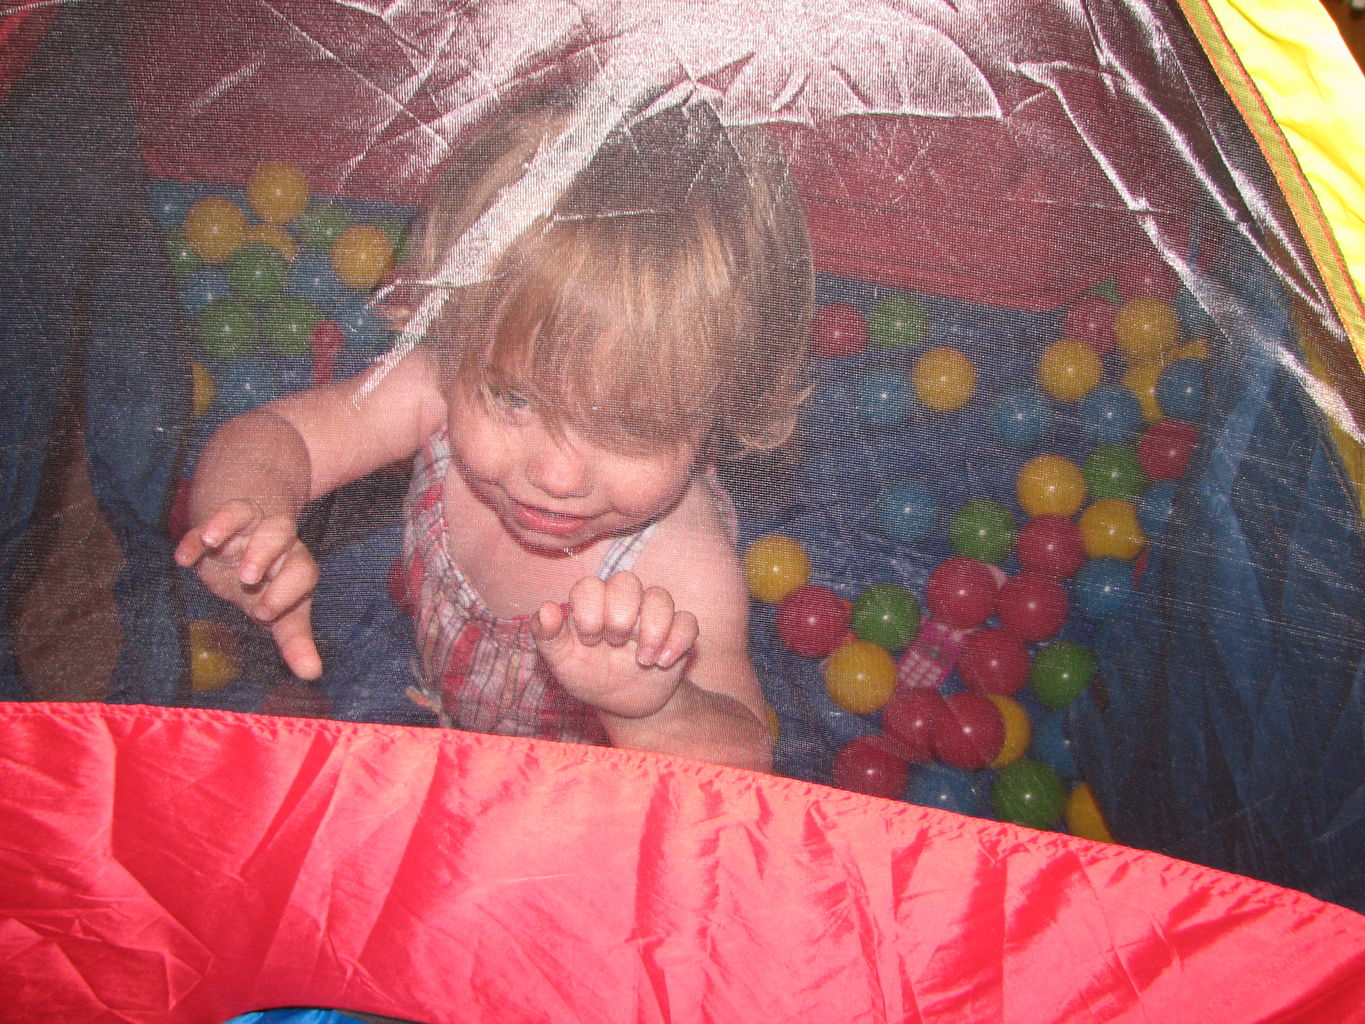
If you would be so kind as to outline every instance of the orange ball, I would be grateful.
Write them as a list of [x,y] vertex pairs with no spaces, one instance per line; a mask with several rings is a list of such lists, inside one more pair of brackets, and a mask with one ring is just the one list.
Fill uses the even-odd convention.
[[856,640],[838,647],[826,660],[824,672],[826,688],[832,700],[843,709],[856,714],[868,714],[881,709],[889,700],[895,688],[897,672],[895,661],[882,646],[866,641]]
[[942,412],[953,411],[962,407],[971,399],[975,388],[975,373],[971,362],[958,350],[950,348],[936,348],[924,353],[916,362],[913,373],[913,380],[921,402],[928,408]]
[[286,262],[293,260],[297,250],[297,244],[292,236],[283,227],[273,224],[259,224],[249,228],[246,241],[267,245],[277,250]]
[[368,223],[350,226],[336,239],[331,254],[332,264],[338,278],[347,286],[362,290],[372,289],[392,267],[394,249],[392,241],[382,230]]
[[1094,796],[1093,789],[1085,782],[1080,782],[1072,789],[1065,806],[1065,819],[1069,833],[1076,836],[1098,842],[1114,843],[1115,839]]
[[801,545],[791,538],[778,534],[769,534],[758,538],[750,544],[743,558],[743,571],[750,592],[755,599],[765,603],[779,604],[789,593],[808,582],[810,567],[809,558]]
[[1070,517],[1080,509],[1086,495],[1086,486],[1083,472],[1074,462],[1060,455],[1044,454],[1031,459],[1020,471],[1016,480],[1016,493],[1020,506],[1031,516],[1051,515]]
[[1138,521],[1134,504],[1126,500],[1114,498],[1099,499],[1088,507],[1080,517],[1079,528],[1086,554],[1090,558],[1109,557],[1131,560],[1137,556],[1145,545],[1146,540]]
[[1156,394],[1156,386],[1165,363],[1159,359],[1134,362],[1124,374],[1123,383],[1139,400],[1144,421],[1150,423],[1160,420],[1163,416]]
[[239,671],[236,638],[230,629],[221,623],[210,620],[194,620],[188,626],[190,683],[195,692],[212,692],[223,688],[235,679]]
[[1001,750],[987,767],[997,769],[1020,759],[1028,749],[1032,736],[1031,723],[1027,713],[1016,699],[1002,694],[986,694],[1000,712],[1005,725],[1005,737]]
[[187,213],[181,230],[188,246],[205,263],[220,263],[226,261],[245,240],[247,229],[246,216],[235,203],[221,197],[208,197],[195,202]]
[[1158,358],[1175,344],[1178,338],[1178,319],[1169,304],[1151,297],[1139,297],[1129,301],[1120,309],[1115,322],[1115,337],[1119,347],[1130,360]]
[[1039,361],[1039,377],[1045,391],[1060,402],[1075,402],[1082,398],[1099,383],[1103,369],[1100,357],[1093,347],[1080,341],[1063,338],[1055,342],[1046,349]]
[[1172,362],[1183,359],[1200,359],[1207,360],[1210,356],[1210,347],[1208,339],[1201,337],[1193,338],[1176,348],[1171,354],[1170,358]]
[[250,178],[247,185],[247,195],[252,208],[266,224],[282,224],[297,218],[306,208],[309,197],[308,181],[304,173],[295,165],[278,161],[266,161],[259,165]]

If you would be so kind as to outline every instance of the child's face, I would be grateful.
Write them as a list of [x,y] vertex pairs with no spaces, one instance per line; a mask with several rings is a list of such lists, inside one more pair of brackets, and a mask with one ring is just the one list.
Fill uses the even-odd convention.
[[673,508],[685,493],[695,469],[700,439],[662,450],[627,454],[598,446],[569,428],[557,433],[549,429],[532,407],[512,389],[495,393],[490,404],[455,387],[449,402],[449,431],[452,453],[472,491],[495,512],[508,532],[528,548],[550,551],[571,551],[604,536],[631,533]]

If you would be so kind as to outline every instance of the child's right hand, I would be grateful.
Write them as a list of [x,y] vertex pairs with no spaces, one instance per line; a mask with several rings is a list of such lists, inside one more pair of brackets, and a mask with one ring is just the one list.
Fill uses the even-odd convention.
[[249,616],[268,627],[287,666],[299,678],[316,679],[323,669],[311,632],[311,602],[318,578],[317,563],[297,535],[294,517],[286,514],[267,515],[256,501],[237,499],[226,502],[201,524],[188,530],[173,553],[178,565],[194,568],[212,593],[235,604]]

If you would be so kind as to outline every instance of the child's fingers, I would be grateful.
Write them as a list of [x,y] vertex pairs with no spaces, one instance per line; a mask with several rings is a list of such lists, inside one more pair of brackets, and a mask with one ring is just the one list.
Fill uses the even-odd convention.
[[569,598],[573,628],[579,642],[587,646],[593,646],[601,640],[604,627],[604,607],[606,584],[596,577],[584,577],[570,589]]
[[624,571],[613,574],[606,582],[603,606],[603,619],[602,638],[612,646],[622,646],[634,635],[640,614],[643,588],[639,579],[632,572]]
[[242,583],[249,586],[259,583],[270,575],[282,558],[290,553],[297,543],[296,527],[292,517],[276,515],[263,519],[251,535],[239,565],[239,577]]
[[641,597],[638,619],[636,661],[646,667],[653,665],[668,639],[675,615],[674,601],[668,591],[658,587],[650,587]]
[[536,614],[531,617],[532,634],[539,644],[544,645],[552,643],[561,637],[567,614],[567,607],[554,602],[547,601],[541,605]]
[[227,502],[213,513],[196,531],[204,547],[211,549],[217,549],[241,532],[248,529],[263,517],[263,510],[257,501],[246,499],[234,499]]
[[267,622],[288,611],[312,594],[316,588],[319,574],[315,560],[303,545],[296,542],[292,549],[278,559],[278,567],[273,569],[268,583],[259,594],[252,613],[259,619]]
[[309,680],[319,678],[323,667],[311,632],[311,599],[306,599],[271,624],[271,631],[280,654],[292,673],[298,677]]
[[675,614],[668,638],[659,651],[655,664],[660,669],[670,669],[692,651],[699,636],[699,624],[694,614],[688,611],[683,611]]

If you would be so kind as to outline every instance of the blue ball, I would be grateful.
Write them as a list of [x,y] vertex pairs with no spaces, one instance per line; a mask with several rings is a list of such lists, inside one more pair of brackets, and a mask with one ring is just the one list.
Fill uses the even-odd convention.
[[1050,767],[1064,780],[1073,780],[1079,778],[1079,771],[1075,761],[1073,745],[1066,733],[1063,712],[1051,711],[1040,716],[1034,721],[1031,742],[1031,749],[1034,757]]
[[988,773],[966,771],[937,762],[929,762],[917,768],[908,784],[903,797],[904,801],[921,806],[937,808],[971,816],[989,818],[988,799],[990,784]]
[[867,422],[878,427],[894,427],[903,423],[909,418],[912,408],[912,394],[910,382],[904,374],[888,370],[869,370],[858,380],[857,405],[859,415]]
[[154,180],[148,183],[149,208],[153,217],[162,228],[169,231],[180,227],[190,207],[199,199],[208,194],[208,189],[204,187],[163,180]]
[[250,355],[226,363],[214,375],[214,404],[225,419],[242,414],[281,397],[284,393],[276,360],[262,356]]
[[830,700],[823,700],[821,704],[822,711],[820,721],[822,735],[829,749],[837,751],[854,738],[876,732],[877,728],[875,719],[850,712],[839,707]]
[[1094,444],[1111,444],[1123,442],[1132,438],[1142,421],[1142,410],[1140,401],[1130,388],[1114,386],[1103,386],[1092,389],[1080,402],[1079,412],[1083,433]]
[[1036,447],[1047,434],[1051,425],[1051,409],[1041,392],[1031,389],[1013,389],[1004,393],[993,408],[991,420],[995,432],[1005,444],[1021,449]]
[[1164,415],[1170,418],[1197,423],[1203,417],[1205,401],[1205,373],[1203,360],[1197,359],[1182,359],[1172,363],[1161,372],[1155,390],[1157,401]]
[[387,350],[391,342],[392,334],[387,321],[367,304],[365,298],[354,298],[340,305],[332,317],[345,333],[347,351],[355,353],[367,361]]
[[890,482],[877,499],[875,510],[877,523],[882,533],[891,539],[906,543],[918,541],[928,535],[936,527],[938,516],[937,503],[932,493],[921,483],[903,479]]
[[1176,484],[1175,480],[1162,480],[1154,483],[1145,490],[1138,501],[1136,511],[1139,523],[1145,536],[1150,539],[1159,536],[1164,530],[1170,515]]
[[1087,560],[1073,579],[1073,590],[1075,602],[1084,616],[1096,622],[1105,620],[1124,606],[1132,594],[1132,568],[1128,562],[1114,557],[1101,557]]
[[226,274],[221,268],[202,266],[188,273],[181,284],[180,295],[181,304],[189,315],[197,317],[210,303],[229,297],[230,287]]
[[330,315],[351,298],[351,293],[336,275],[329,256],[315,252],[304,251],[298,254],[290,265],[288,286],[291,293],[312,303]]

